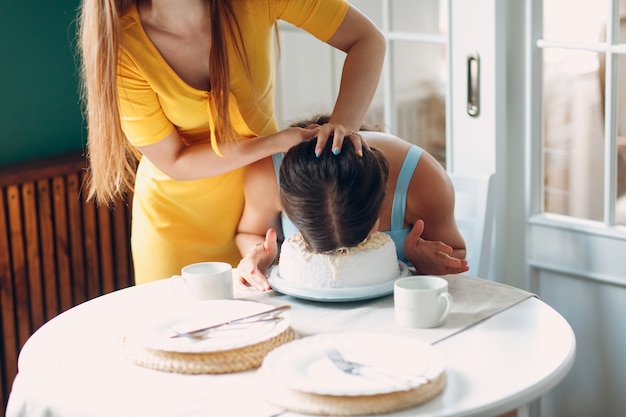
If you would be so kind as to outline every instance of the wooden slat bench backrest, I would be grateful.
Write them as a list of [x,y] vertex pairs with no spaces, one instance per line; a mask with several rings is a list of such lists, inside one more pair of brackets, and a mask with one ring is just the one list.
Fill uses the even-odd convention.
[[84,183],[86,159],[78,153],[25,163],[0,167],[0,331],[2,338],[0,349],[0,389],[5,409],[11,384],[17,372],[17,359],[19,351],[28,337],[45,322],[60,313],[84,301],[133,284],[132,265],[130,254],[130,196],[111,207],[98,207],[92,202],[85,202],[86,193],[82,188]]

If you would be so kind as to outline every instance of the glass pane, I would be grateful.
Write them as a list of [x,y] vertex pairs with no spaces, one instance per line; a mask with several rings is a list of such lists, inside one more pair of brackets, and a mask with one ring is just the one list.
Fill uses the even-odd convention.
[[595,0],[544,0],[544,39],[549,40],[575,42],[596,42],[603,37],[603,33],[607,19],[608,8],[605,4],[605,1]]
[[[277,75],[278,80],[276,93],[277,97],[276,101],[277,117],[281,128],[285,127],[291,123],[310,117],[319,113],[328,113],[332,112],[333,99],[338,88],[335,84],[336,77],[334,75],[341,69],[335,69],[335,65],[343,64],[343,60],[333,60],[333,54],[338,54],[328,46],[301,30],[284,24],[280,34],[280,58]],[[309,57],[315,57],[316,68],[326,68],[326,71],[314,70]]]
[[397,135],[410,142],[417,144],[431,154],[445,167],[445,117],[446,61],[445,46],[433,44],[419,44],[404,42],[396,42],[394,50],[394,72],[396,81],[395,90],[398,118],[398,130]]
[[544,181],[544,211],[598,221],[603,221],[604,125],[598,54],[593,52],[552,49],[545,49],[544,54],[543,104],[543,139]]
[[350,3],[369,18],[377,27],[382,28],[383,26],[383,15],[382,11],[383,3],[379,0],[349,0],[349,4]]
[[412,0],[393,0],[390,2],[392,11],[392,17],[391,30],[400,32],[440,33],[440,4],[439,0],[422,0],[418,1]]
[[[395,99],[394,103],[397,114],[397,128],[389,132],[418,145],[436,157],[445,167],[445,114],[446,62],[445,49],[444,45],[397,41],[392,43],[389,56],[392,60],[393,75],[395,82],[394,89]],[[382,102],[375,102],[368,115],[368,122],[382,125],[384,119]]]

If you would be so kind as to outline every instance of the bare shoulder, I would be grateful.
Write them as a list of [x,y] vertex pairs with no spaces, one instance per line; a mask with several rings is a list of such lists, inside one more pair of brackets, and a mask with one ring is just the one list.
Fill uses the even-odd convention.
[[427,226],[425,230],[425,236],[429,236],[428,229],[432,230],[432,226],[448,224],[453,219],[454,213],[454,188],[445,170],[433,156],[426,152],[424,152],[421,157],[412,177],[409,187],[407,199],[407,203],[406,222],[411,223],[418,219],[424,220]]
[[421,193],[432,196],[432,198],[426,200],[432,204],[436,204],[442,207],[449,205],[453,205],[454,190],[451,181],[442,165],[429,153],[425,152],[422,155],[416,168],[410,186],[409,191],[417,192],[417,189],[421,189]]
[[274,165],[272,157],[268,157],[250,164],[246,169],[246,175],[244,185],[244,192],[247,204],[252,204],[256,206],[264,206],[280,209],[280,205],[278,191],[278,185],[276,177]]
[[400,161],[403,161],[405,156],[412,144],[396,136],[381,132],[364,131],[360,133],[365,142],[371,147],[381,150],[389,161],[391,165],[394,165]]
[[[454,190],[445,169],[434,157],[424,150],[415,169],[409,185],[407,204],[407,209],[414,209],[416,216],[440,212],[442,208],[453,207]],[[390,168],[390,179],[394,184],[398,173],[403,164],[409,150],[414,144],[391,134],[379,132],[361,132],[363,139],[372,147],[381,150],[389,162]]]
[[257,161],[247,166],[246,171],[246,182],[253,182],[262,179],[258,177],[275,177],[274,165],[272,157],[270,156]]
[[359,133],[365,141],[369,144],[373,146],[384,146],[389,145],[396,146],[406,144],[410,146],[409,142],[406,141],[394,135],[387,133],[375,131],[360,131]]

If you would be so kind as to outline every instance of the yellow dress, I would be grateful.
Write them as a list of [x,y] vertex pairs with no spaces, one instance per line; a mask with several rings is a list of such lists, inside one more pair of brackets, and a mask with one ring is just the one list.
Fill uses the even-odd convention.
[[[235,243],[236,228],[244,205],[243,186],[245,167],[214,177],[191,181],[174,181],[143,157],[137,171],[132,211],[131,242],[136,284],[177,275],[185,264],[206,261],[226,261],[235,267],[241,258]],[[210,141],[217,150],[220,140],[214,136],[214,104],[211,92],[194,89],[181,80],[158,52],[143,29],[136,6],[120,19],[122,33],[117,84],[122,127],[129,141],[136,146],[151,145],[161,140],[176,128],[187,145]],[[233,65],[231,72],[231,87],[230,114],[234,127],[242,139],[268,134],[278,130],[274,112],[275,57],[274,52],[274,24],[280,19],[301,27],[323,41],[327,41],[339,27],[348,9],[346,0],[305,0],[301,1],[279,0],[253,1],[233,1],[252,74],[252,85],[243,69]]]

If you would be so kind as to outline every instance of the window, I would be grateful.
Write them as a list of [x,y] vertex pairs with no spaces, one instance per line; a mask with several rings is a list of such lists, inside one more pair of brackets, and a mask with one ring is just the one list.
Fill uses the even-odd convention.
[[[446,67],[446,0],[350,0],[352,4],[370,18],[384,33],[388,42],[386,63],[376,94],[365,121],[422,147],[434,156],[445,166],[446,145],[445,102],[447,84]],[[285,24],[280,26],[281,57],[277,103],[278,117],[282,126],[299,119],[311,117],[320,113],[330,113],[338,91],[344,55],[321,43],[306,33]],[[309,56],[316,56],[315,66],[311,66]],[[328,68],[327,73],[320,69]],[[318,57],[323,57],[321,63]]]
[[626,0],[543,0],[543,36],[537,43],[543,54],[542,141],[543,173],[543,211],[613,225],[626,225],[626,75]]

